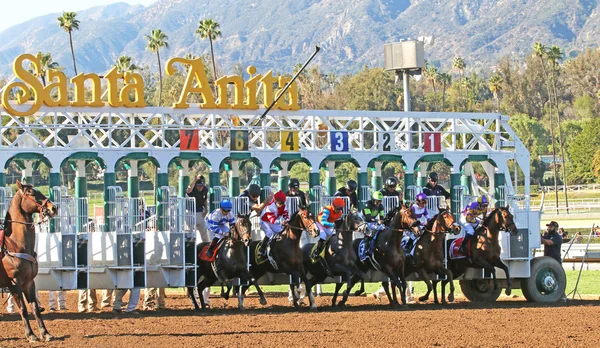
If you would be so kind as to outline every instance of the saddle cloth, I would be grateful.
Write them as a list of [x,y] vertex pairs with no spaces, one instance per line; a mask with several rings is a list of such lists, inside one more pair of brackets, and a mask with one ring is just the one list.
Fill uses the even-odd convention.
[[410,251],[408,247],[411,237],[407,235],[404,235],[401,241],[401,246],[406,253],[414,257],[414,253],[416,248],[417,242],[419,239],[420,238],[415,239],[411,248],[410,247]]
[[[325,259],[325,253],[327,249],[327,244],[321,251],[318,256],[320,257],[318,258],[314,258],[312,259],[312,263],[315,263]],[[311,255],[313,254],[317,247],[318,243],[315,243],[311,249]]]
[[268,261],[269,261],[275,270],[278,270],[278,266],[276,261],[275,260],[272,256],[271,251],[271,247],[270,245],[274,238],[273,238],[267,243],[266,252],[267,257],[260,255],[260,250],[262,245],[262,241],[258,243],[254,251],[255,260],[257,265],[260,265]]
[[[460,237],[452,241],[450,245],[448,254],[450,259],[461,259],[466,257],[468,256],[464,254],[459,251],[459,249],[464,239],[464,237]],[[467,251],[470,256],[471,252],[471,243],[469,243],[467,250]]]
[[213,257],[208,257],[207,254],[208,249],[210,245],[210,243],[204,246],[201,250],[198,256],[200,260],[206,261],[209,262],[214,262],[220,248],[225,240],[225,238],[222,239],[222,240],[218,242],[213,253]]
[[3,253],[4,247],[4,229],[0,229],[0,259],[1,261],[4,255],[4,251]]
[[359,245],[358,251],[358,255],[361,262],[364,262],[367,258],[371,257],[375,249],[375,243],[377,239],[379,232],[380,231],[376,231],[374,236],[373,237],[370,241],[369,248],[370,252],[366,253],[365,243],[365,239],[362,240]]

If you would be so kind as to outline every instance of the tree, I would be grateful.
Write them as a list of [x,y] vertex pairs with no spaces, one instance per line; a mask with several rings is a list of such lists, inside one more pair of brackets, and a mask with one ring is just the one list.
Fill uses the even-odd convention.
[[162,106],[162,71],[159,50],[162,47],[168,48],[168,36],[163,32],[159,29],[151,30],[151,35],[145,35],[145,37],[148,41],[146,48],[152,52],[156,52],[157,56],[158,65],[159,73],[159,106]]
[[441,111],[445,111],[446,90],[449,85],[451,84],[452,78],[450,74],[446,73],[442,73],[440,74],[439,75],[439,81],[442,85],[442,106]]
[[116,70],[120,73],[131,72],[142,69],[140,67],[132,63],[132,58],[128,56],[120,56],[116,61],[114,65],[112,65],[118,69]]
[[496,111],[498,112],[500,111],[498,94],[501,93],[503,80],[502,79],[498,74],[494,74],[489,80],[489,87],[496,101]]
[[75,75],[77,75],[77,70],[74,52],[72,36],[72,30],[79,30],[80,21],[76,19],[76,12],[63,12],[62,16],[57,18],[59,27],[69,34],[70,46],[72,54],[72,57]]
[[568,148],[570,163],[569,181],[575,184],[589,183],[594,182],[596,178],[594,172],[597,168],[593,166],[594,155],[600,150],[600,138],[597,133],[600,128],[600,119],[594,119],[584,122],[581,133],[572,140]]
[[210,43],[211,54],[213,67],[213,72],[214,76],[213,77],[216,82],[217,76],[215,60],[214,55],[213,44],[213,40],[215,40],[219,37],[221,37],[221,33],[219,29],[220,25],[217,22],[210,18],[199,21],[199,25],[196,31],[197,35],[198,33],[202,39],[208,38]]
[[463,72],[466,67],[466,65],[464,59],[460,57],[455,57],[453,60],[453,67],[458,71],[459,75],[459,106],[462,101],[462,76]]
[[531,174],[533,179],[538,183],[542,181],[544,175],[545,167],[542,162],[538,160],[539,156],[547,153],[549,142],[548,131],[546,130],[541,122],[525,114],[517,114],[510,117],[509,124],[521,141],[530,152]]
[[548,75],[545,64],[544,58],[546,55],[546,48],[541,42],[536,42],[533,47],[534,51],[534,55],[539,58],[540,62],[541,62],[544,74],[546,87],[547,91],[548,99],[550,123],[550,129],[552,146],[553,166],[554,183],[555,193],[555,200],[557,212],[558,212],[558,203],[557,174],[556,149],[554,131],[552,108],[552,101],[549,82]]
[[30,64],[29,70],[36,76],[41,79],[43,86],[46,86],[46,75],[47,71],[52,70],[59,70],[60,68],[59,64],[53,61],[50,53],[46,53],[38,52],[37,56],[39,57],[40,61],[40,65],[39,70],[35,71],[33,64]]
[[427,80],[432,86],[433,92],[432,104],[432,108],[434,111],[438,111],[437,104],[437,97],[436,82],[438,81],[439,77],[438,71],[436,67],[432,65],[426,63],[424,72]]

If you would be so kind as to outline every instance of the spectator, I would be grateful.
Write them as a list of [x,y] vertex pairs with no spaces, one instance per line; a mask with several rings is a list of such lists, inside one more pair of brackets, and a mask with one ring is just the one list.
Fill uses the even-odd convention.
[[[559,226],[556,221],[552,221],[547,225],[547,231],[542,236],[541,242],[544,246],[544,256],[552,257],[560,264],[562,264],[561,253],[562,238],[559,234],[558,230]],[[566,296],[564,292],[561,298],[561,302],[566,302],[567,300]]]
[[423,192],[428,196],[442,196],[445,198],[447,206],[450,207],[450,199],[451,195],[445,188],[438,184],[438,176],[436,172],[431,172],[428,176],[428,182],[424,188],[423,187]]
[[568,238],[568,234],[565,232],[564,228],[560,227],[562,228],[559,228],[559,234],[563,239],[563,240],[567,238]]
[[583,238],[583,234],[582,236],[581,232],[579,232],[576,234],[575,243],[582,243]]

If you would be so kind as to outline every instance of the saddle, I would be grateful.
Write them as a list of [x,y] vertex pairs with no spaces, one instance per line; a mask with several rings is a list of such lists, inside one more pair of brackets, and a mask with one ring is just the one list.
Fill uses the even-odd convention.
[[266,256],[262,256],[260,253],[261,247],[263,242],[261,241],[258,243],[254,251],[255,260],[257,265],[259,265],[263,264],[268,261],[269,261],[275,270],[279,270],[276,262],[274,258],[272,256],[270,243],[277,237],[273,237],[267,244],[266,249]]
[[[328,276],[332,277],[334,276],[327,262],[325,257],[327,248],[327,243],[316,258],[311,258],[311,262],[314,264],[315,263],[319,263]],[[316,249],[318,244],[316,242],[311,249],[311,251],[310,255],[313,255]]]
[[209,262],[214,262],[220,248],[224,243],[227,238],[223,238],[215,247],[212,257],[208,257],[207,254],[208,248],[209,250],[210,243],[206,245],[203,247],[197,257],[201,260]]

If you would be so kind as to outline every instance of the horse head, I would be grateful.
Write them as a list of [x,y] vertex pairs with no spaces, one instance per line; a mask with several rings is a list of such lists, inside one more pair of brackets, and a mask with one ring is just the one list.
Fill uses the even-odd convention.
[[416,216],[410,207],[406,204],[407,205],[400,205],[399,211],[398,211],[394,220],[398,218],[400,219],[399,224],[400,224],[399,229],[412,229],[415,234],[420,234],[421,230],[421,226],[420,222],[416,217]]
[[301,230],[306,230],[309,235],[314,237],[319,235],[319,231],[316,225],[313,214],[307,209],[300,207],[298,211],[294,214],[290,220],[289,228],[298,230],[303,231]]
[[434,218],[429,221],[431,222],[427,224],[426,229],[434,233],[442,232],[447,233],[451,233],[455,235],[459,234],[461,229],[459,224],[455,222],[454,218],[448,209],[438,207],[438,214],[436,214]]
[[248,214],[244,215],[238,214],[237,217],[234,228],[234,233],[233,238],[239,240],[243,242],[245,246],[248,246],[251,240],[252,226],[250,219]]
[[360,214],[359,214],[354,211],[350,212],[344,216],[340,220],[336,221],[335,226],[336,231],[345,232],[350,232],[348,231],[354,232],[358,230],[360,224],[364,223],[364,221]]
[[50,218],[58,214],[58,208],[44,195],[38,190],[33,187],[33,185],[23,184],[17,179],[17,187],[23,198],[21,200],[21,210],[24,212],[29,214],[38,213],[43,217],[47,217]]
[[489,229],[495,227],[499,230],[503,230],[509,233],[514,236],[519,232],[514,222],[514,218],[509,210],[509,206],[505,207],[501,207],[494,209],[490,215],[484,221],[483,225]]

